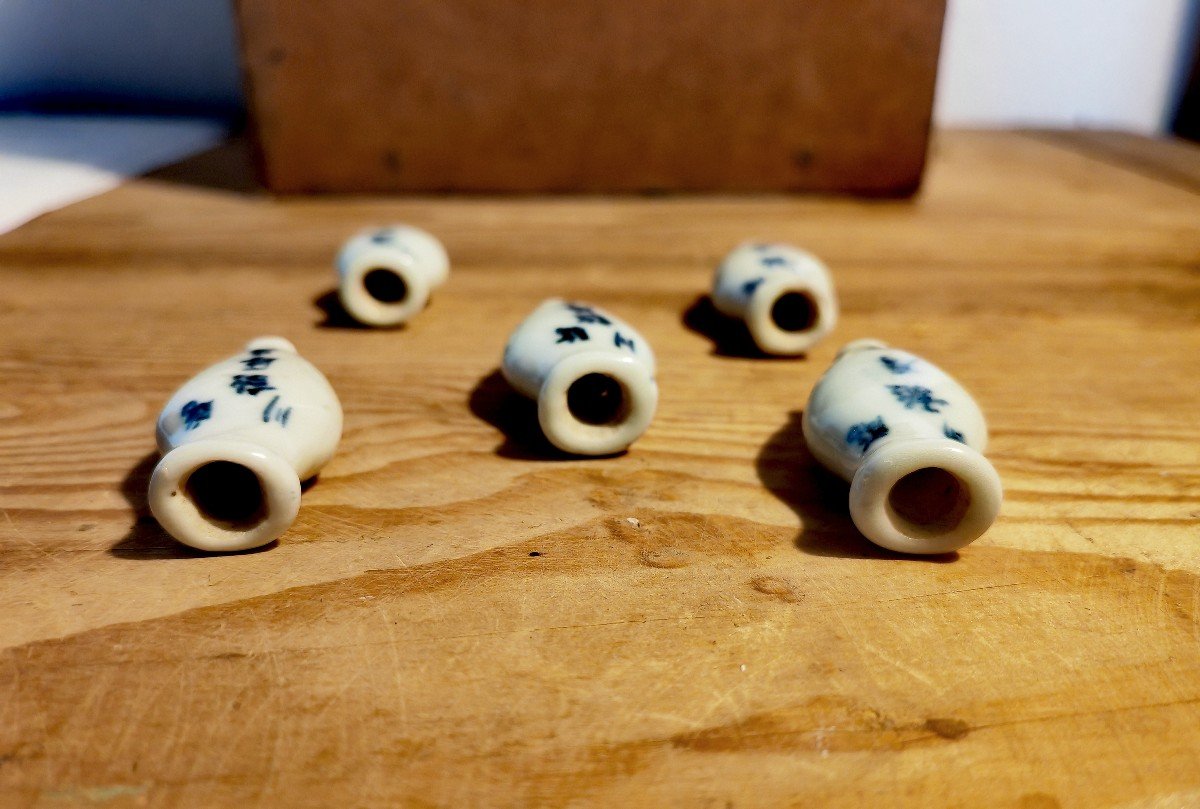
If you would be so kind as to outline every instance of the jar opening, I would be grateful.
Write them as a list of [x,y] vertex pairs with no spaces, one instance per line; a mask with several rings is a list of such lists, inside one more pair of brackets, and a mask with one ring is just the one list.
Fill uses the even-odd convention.
[[892,487],[888,495],[888,507],[898,528],[906,534],[916,537],[929,537],[943,535],[956,529],[962,521],[971,505],[970,490],[959,478],[947,470],[936,467],[925,467],[909,473],[898,480]]
[[379,267],[370,270],[363,276],[363,286],[368,295],[381,303],[394,304],[404,301],[408,295],[408,285],[400,274],[391,269]]
[[811,330],[817,324],[818,314],[818,306],[812,297],[805,292],[789,291],[780,296],[772,305],[770,316],[773,323],[782,330],[788,332],[802,332]]
[[574,381],[567,390],[567,407],[572,416],[582,423],[599,426],[608,426],[620,424],[629,414],[628,396],[624,386],[621,382],[609,375],[600,373],[589,373]]
[[266,518],[266,500],[260,479],[252,470],[240,464],[228,461],[212,461],[197,468],[189,475],[182,490],[203,517],[213,523],[229,530],[248,530],[254,528]]

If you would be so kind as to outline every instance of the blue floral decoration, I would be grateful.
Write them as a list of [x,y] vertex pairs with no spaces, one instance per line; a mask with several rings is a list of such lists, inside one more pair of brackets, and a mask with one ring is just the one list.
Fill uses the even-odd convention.
[[869,422],[863,422],[852,426],[847,432],[846,441],[848,445],[857,445],[861,453],[865,453],[873,443],[888,434],[889,430],[881,416]]
[[938,407],[948,404],[946,400],[934,397],[931,389],[915,385],[889,385],[888,388],[902,405],[907,409],[923,408],[924,412],[935,413],[941,412]]

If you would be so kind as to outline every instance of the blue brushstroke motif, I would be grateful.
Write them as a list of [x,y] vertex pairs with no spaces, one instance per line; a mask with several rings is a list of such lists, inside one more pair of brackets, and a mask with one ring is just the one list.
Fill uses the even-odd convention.
[[213,403],[211,400],[206,402],[188,401],[181,409],[180,414],[184,422],[185,428],[187,430],[195,429],[199,424],[211,417]]
[[874,442],[888,434],[889,430],[881,416],[871,421],[853,425],[847,432],[846,443],[852,446],[857,445],[861,453],[865,453]]
[[902,374],[910,372],[916,362],[912,360],[904,361],[888,356],[881,356],[880,361],[892,374]]
[[889,385],[888,388],[902,405],[907,409],[923,408],[925,412],[936,413],[942,412],[937,407],[949,403],[945,400],[934,397],[931,390],[922,386],[910,385]]
[[946,424],[945,423],[943,431],[945,437],[961,443],[966,444],[964,435],[959,431]]
[[230,386],[237,394],[247,394],[252,396],[256,396],[263,391],[275,390],[275,388],[269,384],[269,380],[267,376],[260,374],[237,374],[232,377]]
[[253,356],[240,361],[247,370],[261,370],[270,366],[277,358],[262,355],[257,353]]
[[747,282],[743,284],[742,289],[743,292],[746,297],[752,296],[755,291],[764,279],[760,277]]
[[262,422],[269,422],[270,416],[272,410],[279,400],[279,395],[275,395],[266,406],[262,414]]
[[592,307],[584,305],[571,303],[567,303],[567,308],[571,310],[580,323],[588,324],[611,325],[611,321],[607,318],[596,312]]
[[273,416],[277,422],[286,427],[292,408],[290,407],[275,409],[275,407],[279,401],[280,395],[275,395],[264,409],[262,415],[262,421],[268,424],[272,417],[272,411],[274,411]]

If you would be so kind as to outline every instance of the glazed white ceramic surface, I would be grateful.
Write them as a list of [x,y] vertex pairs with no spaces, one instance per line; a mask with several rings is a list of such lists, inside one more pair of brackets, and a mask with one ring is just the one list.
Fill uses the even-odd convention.
[[[622,451],[643,434],[653,418],[658,396],[654,355],[646,339],[630,325],[605,310],[585,304],[554,299],[545,301],[516,328],[506,344],[502,366],[503,375],[518,392],[537,400],[539,421],[544,433],[555,446],[567,452],[584,455],[604,455]],[[577,418],[568,405],[568,394],[573,383],[592,373],[608,377],[619,384],[624,404],[618,417],[609,423],[593,424]]]
[[[301,482],[315,475],[335,451],[342,431],[342,409],[336,394],[321,372],[297,354],[293,344],[281,337],[261,337],[251,341],[241,353],[212,365],[185,383],[169,400],[157,421],[157,445],[163,456],[151,476],[148,502],[155,517],[166,531],[186,545],[208,551],[237,551],[264,545],[279,537],[294,521],[299,507]],[[258,478],[264,506],[251,518],[229,521],[213,515],[188,487],[194,473],[207,465],[222,461],[246,467]],[[247,493],[229,491],[230,498]]]
[[[873,340],[860,340],[846,345],[813,390],[803,415],[803,432],[809,449],[824,466],[850,482],[850,511],[855,524],[867,538],[884,547],[904,553],[944,553],[965,546],[983,534],[998,515],[1003,490],[995,470],[982,454],[988,441],[985,418],[974,400],[951,376],[924,359]],[[944,522],[914,523],[893,509],[892,488],[908,474],[927,469],[943,469],[958,481],[966,504],[960,519]]]
[[[336,267],[339,277],[339,296],[345,310],[356,320],[366,325],[381,327],[400,325],[408,321],[427,305],[432,291],[447,281],[449,273],[449,258],[441,242],[425,231],[407,224],[363,230],[346,242],[336,257]],[[393,273],[403,279],[405,295],[397,300],[382,300],[371,293],[365,279],[374,269]]]
[[[784,356],[802,354],[825,337],[836,325],[838,314],[837,302],[828,268],[817,257],[808,252],[786,244],[766,243],[746,243],[732,250],[718,267],[713,281],[712,298],[715,306],[720,312],[745,322],[756,344],[765,353]],[[812,308],[812,318],[805,328],[792,330],[781,327],[772,314],[776,304],[787,293],[796,293],[807,298]]]

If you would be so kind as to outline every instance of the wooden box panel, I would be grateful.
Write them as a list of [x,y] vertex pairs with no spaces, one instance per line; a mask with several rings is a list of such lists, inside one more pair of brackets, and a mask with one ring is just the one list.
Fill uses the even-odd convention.
[[924,163],[945,0],[340,0],[335,4],[284,0],[239,0],[249,100],[265,183],[277,191],[442,191],[818,190],[903,196],[916,190]]

